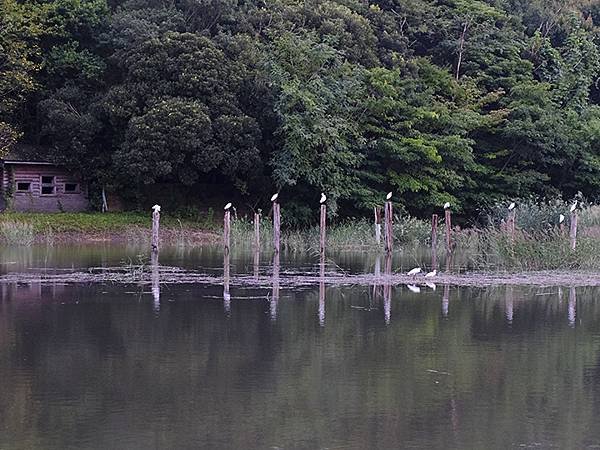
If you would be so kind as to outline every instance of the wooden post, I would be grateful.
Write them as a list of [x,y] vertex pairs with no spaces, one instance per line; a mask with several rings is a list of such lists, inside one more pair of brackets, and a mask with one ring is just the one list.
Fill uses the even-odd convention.
[[517,210],[513,209],[509,211],[507,219],[507,230],[510,235],[511,239],[511,241],[514,241],[515,232],[516,228],[516,211]]
[[452,252],[452,235],[451,212],[449,208],[446,208],[445,211],[445,237],[446,251],[449,256]]
[[374,219],[375,239],[377,244],[380,244],[381,240],[381,208],[376,206],[375,208],[374,206]]
[[154,205],[152,209],[153,209],[152,220],[152,253],[158,253],[159,249],[159,238],[160,216],[160,205]]
[[432,217],[431,241],[431,251],[432,269],[437,270],[438,263],[437,258],[437,238],[438,218],[438,214],[433,214]]
[[230,249],[230,211],[226,210],[224,214],[224,252],[229,255]]
[[280,227],[281,223],[280,212],[280,206],[275,200],[273,203],[273,229],[274,249],[275,253],[280,253]]
[[386,253],[391,253],[393,249],[393,209],[391,201],[386,201],[384,211],[384,237],[385,249]]
[[576,250],[577,238],[577,228],[578,216],[576,211],[571,212],[570,225],[570,246],[572,250]]
[[323,258],[325,254],[326,242],[326,205],[321,203],[320,212],[320,254]]
[[255,251],[259,251],[260,247],[260,214],[255,212],[254,217],[254,247]]

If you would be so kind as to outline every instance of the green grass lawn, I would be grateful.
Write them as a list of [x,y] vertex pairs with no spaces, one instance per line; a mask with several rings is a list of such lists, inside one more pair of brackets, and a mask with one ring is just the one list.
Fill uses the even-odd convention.
[[[102,213],[97,212],[83,213],[30,213],[4,212],[0,215],[0,223],[7,222],[19,222],[31,224],[36,232],[50,231],[55,232],[118,232],[133,227],[151,228],[151,213],[131,212],[124,212]],[[210,229],[210,224],[196,222],[189,219],[180,219],[163,215],[161,219],[161,226],[167,228],[182,228],[195,230]]]

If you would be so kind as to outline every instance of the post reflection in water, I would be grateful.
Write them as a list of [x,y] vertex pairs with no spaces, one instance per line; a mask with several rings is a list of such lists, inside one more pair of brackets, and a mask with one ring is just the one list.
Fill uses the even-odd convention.
[[275,252],[273,256],[272,273],[272,292],[270,302],[270,317],[273,321],[277,319],[277,310],[279,298],[280,290],[280,282],[279,278],[280,274],[280,257],[279,252]]
[[227,315],[229,315],[231,311],[230,283],[230,258],[229,251],[224,251],[223,274],[223,300],[224,310]]
[[386,254],[384,263],[385,279],[383,287],[384,318],[386,325],[390,324],[391,316],[391,304],[392,288],[391,283],[392,263],[392,259],[391,254]]
[[444,289],[442,299],[442,307],[441,311],[444,318],[448,317],[449,309],[449,293],[450,289],[448,284],[444,285]]
[[151,282],[151,288],[153,299],[153,307],[154,311],[158,313],[160,310],[160,280],[159,271],[158,254],[152,251],[151,260],[152,271]]
[[568,321],[570,326],[575,326],[576,318],[576,291],[575,287],[570,287],[569,291],[568,310]]
[[256,247],[254,248],[253,263],[253,274],[256,280],[257,279],[259,278],[260,252],[260,248]]
[[319,288],[319,305],[318,312],[319,324],[322,328],[325,324],[325,264],[324,255],[321,255],[319,266],[320,271]]
[[507,286],[505,293],[505,314],[506,320],[508,324],[512,324],[514,315],[514,291],[512,286]]

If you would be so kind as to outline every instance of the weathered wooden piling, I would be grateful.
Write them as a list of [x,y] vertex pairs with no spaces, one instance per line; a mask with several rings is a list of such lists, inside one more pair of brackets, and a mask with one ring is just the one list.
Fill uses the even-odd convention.
[[272,206],[273,214],[273,241],[275,254],[280,252],[280,235],[281,231],[280,226],[281,228],[280,206],[278,202],[274,201]]
[[505,293],[505,316],[508,323],[512,324],[514,316],[514,290],[512,286],[507,286]]
[[393,209],[391,201],[386,201],[384,208],[384,239],[385,249],[386,253],[391,253],[393,250]]
[[151,288],[153,299],[153,305],[154,311],[158,313],[160,309],[160,280],[159,271],[158,256],[158,252],[152,252],[151,257],[152,276],[151,277]]
[[325,255],[326,241],[326,205],[323,203],[320,208],[320,255],[323,256]]
[[437,254],[437,238],[438,218],[438,214],[433,214],[432,217],[431,240],[431,251],[432,269],[436,271],[438,267]]
[[224,234],[223,238],[224,244],[224,250],[227,255],[230,251],[230,245],[231,219],[231,215],[229,210],[226,210],[224,214]]
[[159,205],[155,205],[151,208],[153,209],[152,220],[152,233],[151,244],[153,253],[158,253],[159,249],[159,238],[160,216],[160,209],[161,209]]
[[509,210],[507,217],[506,225],[507,231],[508,232],[510,236],[512,241],[514,241],[516,226],[516,211],[513,207],[513,209]]
[[573,211],[571,214],[570,221],[570,247],[573,251],[574,250],[576,249],[577,241],[577,234],[578,216],[577,211]]
[[452,253],[452,232],[451,211],[448,207],[445,210],[445,241],[446,251],[448,255]]
[[381,207],[376,206],[375,208],[374,206],[374,221],[375,239],[377,244],[380,244],[381,240]]

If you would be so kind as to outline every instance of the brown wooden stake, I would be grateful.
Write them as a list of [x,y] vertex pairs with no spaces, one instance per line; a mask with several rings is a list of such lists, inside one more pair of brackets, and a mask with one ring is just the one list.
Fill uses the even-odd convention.
[[514,312],[514,291],[512,286],[507,286],[505,293],[505,316],[508,323],[510,324],[513,322]]
[[449,208],[448,208],[446,209],[445,210],[445,237],[446,251],[449,256],[452,252],[452,235],[451,212]]
[[390,280],[391,275],[392,271],[392,257],[391,253],[388,253],[385,258],[384,266],[385,278],[386,276],[383,287],[384,315],[384,319],[387,326],[390,322],[391,318],[391,304],[392,288]]
[[385,249],[386,253],[391,253],[393,249],[393,209],[391,201],[386,201],[384,211],[384,239]]
[[255,251],[260,249],[260,214],[255,212],[254,217],[254,247]]
[[379,207],[374,207],[374,219],[375,239],[377,244],[380,244],[381,240],[381,208]]
[[570,246],[572,250],[576,250],[577,238],[577,228],[578,216],[576,211],[571,212],[570,233]]
[[280,206],[277,202],[273,202],[273,229],[274,249],[275,253],[280,253],[280,228],[281,224],[280,211]]
[[230,212],[228,209],[224,214],[224,238],[223,236],[224,244],[224,250],[227,255],[230,251],[230,220],[231,220],[230,216]]
[[160,217],[160,206],[156,205],[153,207],[152,222],[152,253],[158,253],[159,249],[159,239]]
[[320,212],[320,254],[322,257],[325,255],[326,241],[326,205],[321,203]]
[[438,214],[433,214],[432,217],[431,240],[431,251],[432,269],[436,271],[438,266],[437,255],[437,238],[438,218]]
[[509,211],[507,219],[507,230],[511,238],[511,241],[514,241],[516,226],[516,211],[517,210],[513,209]]

